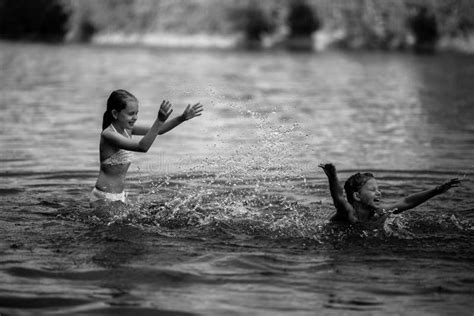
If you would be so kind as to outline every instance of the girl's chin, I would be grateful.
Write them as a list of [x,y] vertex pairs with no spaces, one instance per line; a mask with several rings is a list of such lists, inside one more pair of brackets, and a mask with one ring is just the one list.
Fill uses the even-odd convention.
[[374,203],[366,204],[366,206],[367,208],[372,209],[378,209],[380,207],[380,203],[372,202]]

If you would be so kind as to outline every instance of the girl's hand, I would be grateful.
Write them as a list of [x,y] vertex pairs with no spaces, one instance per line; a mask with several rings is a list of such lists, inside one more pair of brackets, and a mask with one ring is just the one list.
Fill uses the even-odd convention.
[[171,109],[172,105],[168,100],[163,100],[158,113],[158,120],[162,122],[165,122],[172,112],[173,110]]
[[322,163],[317,166],[321,168],[322,168],[325,173],[328,177],[332,177],[336,175],[336,170],[335,166],[331,163]]
[[454,178],[442,184],[437,187],[436,188],[437,193],[440,194],[444,193],[450,189],[454,187],[458,187],[460,183],[460,181],[458,178]]
[[203,106],[199,103],[197,103],[192,106],[189,104],[186,108],[181,116],[183,121],[185,121],[201,115],[203,110]]

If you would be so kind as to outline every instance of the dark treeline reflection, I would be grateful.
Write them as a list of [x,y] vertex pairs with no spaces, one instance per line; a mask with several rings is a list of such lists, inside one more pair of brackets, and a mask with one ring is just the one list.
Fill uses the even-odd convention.
[[33,1],[25,0],[0,0],[0,36],[7,39],[22,39],[35,40],[58,41],[62,41],[68,31],[68,22],[71,14],[61,0],[37,0]]
[[276,45],[283,43],[290,48],[305,48],[309,39],[318,31],[322,31],[331,38],[331,42],[334,46],[353,49],[363,48],[376,49],[402,49],[413,46],[419,52],[430,52],[442,38],[468,38],[474,28],[474,7],[471,0],[388,0],[384,1],[374,0],[244,0],[240,1],[202,0],[129,0],[125,1],[109,0],[0,0],[0,37],[12,40],[79,41],[88,42],[97,34],[157,34],[161,33],[184,34],[194,34],[241,35],[241,42],[248,48],[259,48],[267,37]]

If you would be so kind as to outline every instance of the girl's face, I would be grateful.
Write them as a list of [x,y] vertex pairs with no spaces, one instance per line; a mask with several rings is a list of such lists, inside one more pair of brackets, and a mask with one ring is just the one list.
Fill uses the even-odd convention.
[[355,193],[355,199],[364,205],[368,207],[373,209],[377,209],[381,202],[381,193],[378,187],[376,180],[373,178],[369,179],[359,191]]
[[125,129],[132,129],[138,117],[138,102],[131,100],[127,102],[127,106],[123,109],[120,112],[116,113],[116,124],[122,128]]

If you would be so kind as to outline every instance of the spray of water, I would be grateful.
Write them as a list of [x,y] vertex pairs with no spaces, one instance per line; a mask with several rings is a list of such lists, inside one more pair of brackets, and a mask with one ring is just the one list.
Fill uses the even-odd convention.
[[[271,114],[262,114],[248,108],[260,108],[244,100],[233,103],[226,103],[226,99],[210,88],[209,93],[223,107],[227,107],[238,113],[238,118],[251,122],[254,127],[248,131],[242,131],[243,136],[252,138],[251,142],[235,142],[226,132],[224,127],[216,132],[218,136],[217,141],[213,146],[218,149],[215,155],[206,158],[176,175],[167,174],[160,177],[148,178],[140,175],[141,192],[135,204],[127,206],[114,206],[107,211],[96,213],[91,217],[93,223],[145,225],[164,230],[204,235],[223,234],[228,237],[243,238],[299,239],[309,239],[318,243],[350,236],[383,238],[390,237],[409,239],[414,238],[411,227],[405,217],[392,215],[384,217],[378,225],[354,228],[338,227],[327,224],[327,212],[322,205],[306,205],[292,196],[307,196],[310,187],[306,180],[304,167],[295,165],[294,153],[300,151],[292,150],[293,139],[309,136],[297,123],[285,124],[274,124],[268,118]],[[460,229],[464,229],[463,224],[451,218],[447,223]]]

